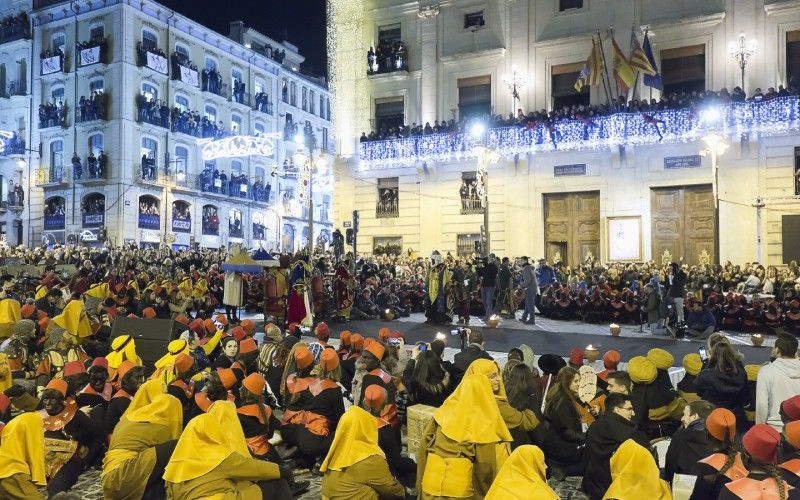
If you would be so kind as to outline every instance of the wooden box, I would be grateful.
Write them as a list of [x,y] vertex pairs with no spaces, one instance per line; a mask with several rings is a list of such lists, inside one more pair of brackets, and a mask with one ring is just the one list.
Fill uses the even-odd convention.
[[420,442],[423,437],[425,430],[437,409],[436,407],[418,404],[407,408],[407,453],[410,458],[415,458],[418,448]]

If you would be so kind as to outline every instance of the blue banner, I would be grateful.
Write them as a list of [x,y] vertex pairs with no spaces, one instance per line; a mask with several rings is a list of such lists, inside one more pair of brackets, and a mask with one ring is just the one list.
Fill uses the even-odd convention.
[[160,216],[151,214],[139,214],[138,227],[142,229],[153,229],[157,230],[160,229]]
[[686,155],[688,156],[664,157],[664,169],[685,168],[701,167],[701,155]]
[[104,214],[82,214],[82,223],[83,227],[100,227],[104,225]]
[[174,232],[191,233],[191,219],[173,219],[172,224],[172,229]]
[[65,215],[44,215],[44,229],[49,230],[61,230],[65,229]]

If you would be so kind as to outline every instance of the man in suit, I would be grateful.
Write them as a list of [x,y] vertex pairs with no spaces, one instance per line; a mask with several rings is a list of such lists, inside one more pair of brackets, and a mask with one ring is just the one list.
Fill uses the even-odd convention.
[[458,381],[460,381],[470,364],[477,359],[483,359],[494,360],[484,349],[484,341],[482,332],[472,329],[467,329],[467,339],[468,345],[459,353],[454,356],[454,364],[453,362],[454,371]]

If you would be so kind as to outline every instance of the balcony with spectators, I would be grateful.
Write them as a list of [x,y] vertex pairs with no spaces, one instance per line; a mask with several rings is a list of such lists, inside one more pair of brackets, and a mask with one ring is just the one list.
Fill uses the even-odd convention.
[[65,102],[60,100],[53,102],[47,102],[39,105],[38,113],[39,119],[39,128],[43,129],[55,127],[60,127],[65,128],[68,126],[67,121],[67,107]]
[[11,42],[22,39],[31,39],[31,33],[29,17],[26,13],[23,12],[18,14],[6,16],[0,20],[0,44],[10,43]]

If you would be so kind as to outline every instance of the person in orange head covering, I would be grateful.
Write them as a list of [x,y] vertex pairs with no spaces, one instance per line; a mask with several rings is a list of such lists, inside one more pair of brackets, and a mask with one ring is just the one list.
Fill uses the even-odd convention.
[[352,333],[348,330],[343,330],[340,334],[340,344],[337,350],[341,360],[343,361],[350,352],[351,341]]
[[723,487],[719,496],[720,500],[782,499],[798,499],[798,493],[785,481],[776,465],[781,444],[781,434],[768,424],[756,424],[742,436],[742,446],[744,450],[744,461],[748,471],[747,477],[730,482]]
[[715,452],[698,462],[698,473],[693,492],[692,498],[718,498],[722,488],[728,483],[746,477],[748,472],[745,466],[740,453],[735,445],[736,425],[736,417],[730,410],[723,408],[717,408],[710,413],[706,420],[706,428],[709,439],[709,444],[715,448]]
[[319,470],[324,473],[322,484],[322,497],[329,500],[372,499],[402,500],[405,496],[405,487],[392,477],[384,453],[378,443],[378,435],[373,416],[361,408],[353,406],[342,417],[331,447]]
[[308,465],[312,465],[326,455],[334,437],[334,431],[341,416],[344,412],[343,395],[337,383],[341,374],[338,356],[333,349],[326,348],[321,354],[317,377],[311,377],[309,367],[313,367],[313,356],[305,345],[298,344],[293,352],[298,376],[293,379],[286,379],[289,396],[283,418],[281,435],[287,444],[298,447],[301,459]]
[[360,390],[355,402],[359,405],[363,397],[363,392],[366,387],[373,384],[379,385],[387,391],[387,398],[383,416],[395,429],[399,424],[396,402],[397,387],[391,375],[382,368],[381,361],[386,353],[386,349],[383,344],[373,339],[366,339],[360,360],[363,365],[365,370],[365,374],[362,380]]
[[361,334],[353,333],[350,338],[350,348],[348,352],[342,356],[342,377],[341,382],[348,395],[352,392],[352,381],[355,375],[357,362],[361,355],[362,350],[364,346],[364,338]]
[[166,483],[167,497],[174,499],[194,499],[207,498],[279,500],[292,498],[292,491],[286,479],[292,478],[292,469],[266,461],[252,458],[233,404],[226,401],[215,401],[207,412],[192,419],[184,430],[166,467],[163,477]]
[[229,368],[225,369],[219,369],[210,373],[208,377],[205,385],[201,391],[195,393],[193,407],[191,417],[196,416],[208,411],[212,404],[216,401],[226,400],[232,402],[236,402],[236,390],[239,385],[239,381],[234,370]]
[[785,481],[794,488],[800,488],[800,421],[794,421],[785,424],[782,431],[783,438],[783,453],[782,455],[783,461],[779,467]]

